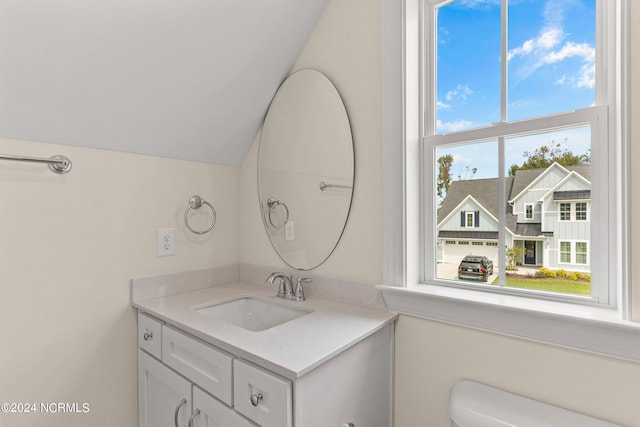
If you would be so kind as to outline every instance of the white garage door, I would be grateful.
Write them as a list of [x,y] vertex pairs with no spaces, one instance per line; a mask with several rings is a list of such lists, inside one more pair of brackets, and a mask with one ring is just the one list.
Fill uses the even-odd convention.
[[[452,240],[448,240],[444,241],[443,250],[443,261],[446,263],[455,264],[459,264],[463,257],[470,254],[477,255],[483,255],[493,261],[496,266],[503,263],[498,262],[498,246],[487,246],[487,242],[476,241]],[[460,244],[460,242],[465,242],[468,244]]]

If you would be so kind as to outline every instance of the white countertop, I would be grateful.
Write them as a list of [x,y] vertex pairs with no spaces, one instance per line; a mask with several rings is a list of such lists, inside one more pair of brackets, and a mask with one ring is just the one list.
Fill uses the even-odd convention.
[[[219,348],[290,379],[298,378],[360,341],[379,330],[396,319],[398,314],[340,303],[315,297],[311,297],[300,303],[275,297],[271,289],[239,283],[230,285],[216,286],[165,296],[136,301],[132,304],[140,310]],[[192,308],[226,302],[241,297],[255,297],[275,303],[314,312],[263,331],[253,332],[225,322],[215,320],[204,314],[197,312]]]

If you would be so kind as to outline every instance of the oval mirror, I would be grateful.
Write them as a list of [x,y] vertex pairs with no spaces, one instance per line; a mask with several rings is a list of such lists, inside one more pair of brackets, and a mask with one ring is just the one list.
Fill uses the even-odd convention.
[[327,77],[315,70],[301,70],[288,77],[278,90],[268,110],[260,139],[258,159],[258,192],[264,225],[272,246],[283,261],[292,268],[300,270],[310,270],[322,264],[330,255],[337,245],[344,230],[351,206],[354,180],[354,152],[351,130],[345,107],[337,90]]

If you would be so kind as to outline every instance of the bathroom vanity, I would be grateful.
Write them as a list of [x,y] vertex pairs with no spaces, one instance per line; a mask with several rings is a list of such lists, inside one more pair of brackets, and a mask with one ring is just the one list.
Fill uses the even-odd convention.
[[[229,427],[242,426],[286,427],[383,427],[391,425],[393,324],[396,314],[312,297],[301,303],[276,298],[271,290],[261,287],[236,283],[134,301],[134,306],[138,309],[139,423],[140,427],[185,426]],[[246,304],[256,304],[253,312]]]

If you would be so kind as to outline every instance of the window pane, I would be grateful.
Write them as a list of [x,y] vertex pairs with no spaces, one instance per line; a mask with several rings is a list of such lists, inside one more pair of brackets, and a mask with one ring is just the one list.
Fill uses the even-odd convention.
[[447,133],[486,125],[500,121],[500,6],[495,4],[460,1],[456,1],[439,8],[437,12],[437,38],[436,133]]
[[[576,256],[575,241],[587,242],[590,237],[590,224],[586,221],[576,222],[578,205],[581,210],[591,197],[590,172],[590,126],[579,128],[545,131],[505,139],[506,211],[505,237],[507,274],[505,286],[571,294],[590,295],[590,286],[585,273],[589,273],[588,256]],[[529,217],[531,210],[533,218]]]
[[585,242],[576,242],[576,263],[579,264],[587,264],[587,243]]
[[560,242],[560,262],[565,263],[570,263],[571,261],[571,243],[569,242]]
[[585,202],[580,202],[576,203],[576,220],[579,221],[586,221],[587,219],[587,203]]
[[569,203],[560,203],[560,221],[569,221],[571,218],[571,204]]
[[584,0],[571,2],[509,1],[508,70],[508,119],[512,121],[558,113],[592,106],[595,100],[595,0]]
[[490,282],[494,280],[498,271],[498,189],[498,145],[496,141],[477,142],[453,146],[444,146],[437,148],[435,153],[436,163],[434,168],[436,172],[437,210],[436,250],[437,258],[436,278],[463,281],[467,283]]

